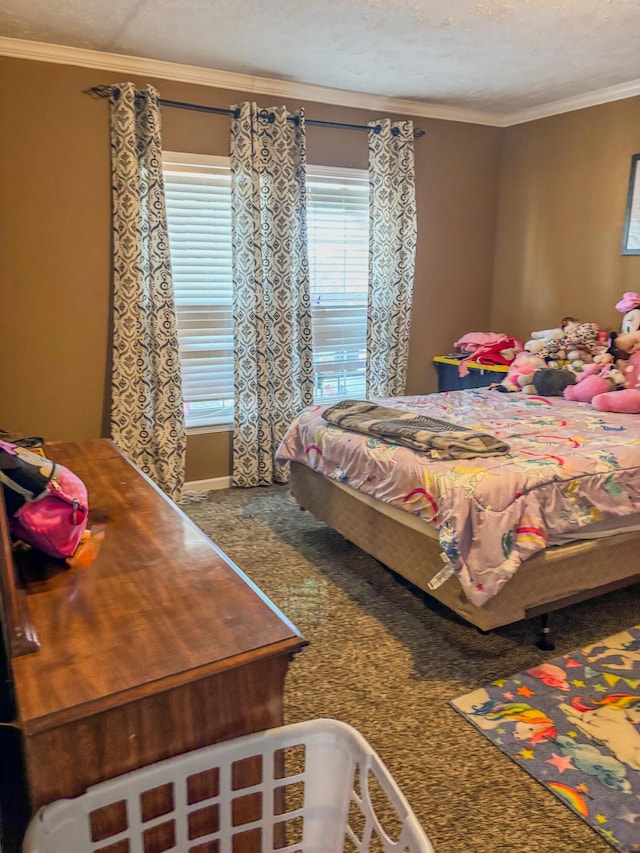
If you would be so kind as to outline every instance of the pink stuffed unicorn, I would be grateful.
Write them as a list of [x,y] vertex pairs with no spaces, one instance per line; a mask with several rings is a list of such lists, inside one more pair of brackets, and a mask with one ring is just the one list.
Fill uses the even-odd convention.
[[536,371],[547,366],[546,361],[541,357],[535,354],[527,352],[519,352],[509,367],[507,375],[497,387],[498,390],[512,392],[524,391],[529,394],[536,394],[537,392],[533,382],[533,377]]

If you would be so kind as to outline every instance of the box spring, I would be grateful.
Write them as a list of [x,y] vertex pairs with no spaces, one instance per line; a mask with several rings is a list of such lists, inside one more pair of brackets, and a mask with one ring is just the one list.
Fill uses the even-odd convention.
[[410,527],[389,514],[380,502],[370,498],[364,502],[355,490],[328,479],[299,463],[291,462],[291,493],[299,505],[340,533],[348,540],[482,630],[488,630],[563,607],[640,581],[640,532],[619,533],[610,537],[585,540],[548,548],[527,560],[499,592],[480,608],[468,601],[456,577],[452,576],[433,591],[427,585],[443,567],[439,544],[432,531],[421,533],[412,516]]

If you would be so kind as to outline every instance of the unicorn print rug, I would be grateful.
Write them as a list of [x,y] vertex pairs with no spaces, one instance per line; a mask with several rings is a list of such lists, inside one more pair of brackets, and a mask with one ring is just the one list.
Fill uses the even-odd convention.
[[640,625],[511,677],[498,680],[452,701],[451,706],[500,749],[587,822],[617,850],[627,853],[640,850]]

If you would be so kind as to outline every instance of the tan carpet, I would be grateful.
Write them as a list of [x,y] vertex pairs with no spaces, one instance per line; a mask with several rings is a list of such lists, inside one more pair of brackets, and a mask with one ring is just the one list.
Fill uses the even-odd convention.
[[285,487],[210,492],[205,499],[183,504],[183,509],[291,619],[311,643],[291,664],[286,689],[286,722],[325,716],[343,720],[358,728],[380,754],[425,827],[437,853],[610,853],[612,847],[494,747],[447,705],[447,701],[501,676],[506,676],[585,645],[640,622],[640,590],[638,586],[566,609],[551,619],[557,650],[545,654],[535,647],[538,623],[519,623],[484,636],[405,583],[293,503]]

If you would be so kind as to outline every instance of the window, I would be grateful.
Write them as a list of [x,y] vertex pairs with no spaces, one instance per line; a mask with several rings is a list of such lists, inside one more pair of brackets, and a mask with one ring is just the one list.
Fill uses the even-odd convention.
[[228,158],[164,152],[163,163],[170,248],[174,285],[179,345],[182,367],[186,425],[190,428],[228,424],[233,421],[233,364],[231,202],[231,177]]
[[[231,235],[231,178],[228,158],[164,152],[163,159],[168,224],[183,380],[186,424],[189,429],[229,424],[233,419],[233,349]],[[359,397],[365,393],[366,326],[368,266],[368,177],[366,171],[307,166],[307,209],[314,351],[314,395],[317,403],[348,396]]]
[[356,170],[307,166],[307,214],[314,353],[314,396],[317,403],[345,397],[364,397],[365,391],[366,335],[367,317],[369,198],[368,175],[365,170]]

